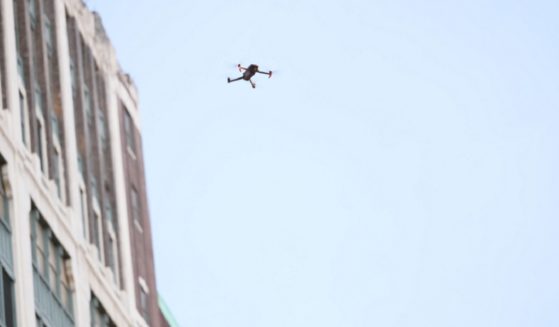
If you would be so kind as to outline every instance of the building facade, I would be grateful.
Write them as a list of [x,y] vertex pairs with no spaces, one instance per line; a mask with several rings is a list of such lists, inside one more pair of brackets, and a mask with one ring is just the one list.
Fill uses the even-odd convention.
[[159,307],[155,277],[150,221],[148,212],[140,129],[137,91],[129,76],[120,70],[115,54],[97,14],[88,10],[81,0],[0,0],[0,327],[26,326],[169,326]]

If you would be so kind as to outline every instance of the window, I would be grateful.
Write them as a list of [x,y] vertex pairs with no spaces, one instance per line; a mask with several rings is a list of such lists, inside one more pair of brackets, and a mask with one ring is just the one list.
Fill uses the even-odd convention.
[[47,45],[48,55],[50,57],[52,57],[53,51],[52,33],[52,29],[51,24],[49,19],[45,14],[44,17],[44,30],[45,40]]
[[110,269],[112,270],[113,274],[114,281],[117,286],[120,286],[120,272],[118,260],[119,260],[118,256],[117,237],[112,225],[108,225],[108,254],[107,263]]
[[85,84],[84,87],[84,107],[88,126],[92,127],[93,123],[93,113],[91,107],[91,100],[90,93],[88,88]]
[[41,123],[38,119],[37,122],[37,153],[39,157],[41,170],[44,172],[45,171],[44,167],[43,156],[43,128]]
[[72,290],[70,284],[71,277],[70,273],[71,269],[71,262],[69,257],[66,255],[62,257],[60,279],[61,277],[60,292],[60,298],[62,303],[68,308],[72,308]]
[[36,315],[36,326],[39,327],[49,327],[41,318],[39,315]]
[[103,229],[102,222],[98,213],[94,213],[94,238],[95,244],[93,244],[97,247],[99,260],[104,263],[104,252]]
[[94,327],[101,327],[102,321],[102,314],[100,311],[100,309],[93,304],[91,304],[91,326]]
[[[22,81],[23,79],[24,81],[25,73],[23,60],[18,50],[17,57],[17,67],[18,73]],[[18,29],[15,30],[18,31]],[[16,40],[18,39],[17,37]]]
[[[6,269],[12,266],[11,257],[11,234],[9,226],[9,198],[7,193],[8,181],[4,179],[6,175],[5,171],[7,168],[6,162],[0,163],[0,239],[1,243],[0,248],[0,326],[5,327],[15,327],[15,299],[13,286],[14,282],[11,276]],[[2,156],[0,158],[3,162]]]
[[52,177],[55,183],[57,194],[60,200],[64,202],[66,200],[65,187],[64,167],[63,160],[60,149],[60,145],[58,140],[54,140],[53,149],[53,161],[52,159],[53,168],[52,173],[53,173]]
[[127,143],[128,148],[133,152],[131,153],[135,153],[135,139],[133,122],[129,112],[125,109],[125,111],[124,124]]
[[96,175],[91,174],[90,177],[90,192],[92,196],[96,199],[99,199],[98,194],[98,189],[97,178],[94,176]]
[[148,295],[146,291],[145,291],[143,287],[140,287],[140,303],[141,313],[146,322],[149,324],[150,321],[148,303]]
[[92,292],[90,303],[90,307],[91,327],[114,327],[116,326],[107,313],[103,306],[94,294]]
[[45,236],[46,231],[42,224],[38,222],[34,223],[35,229],[35,249],[36,257],[35,255],[36,262],[35,260],[36,267],[38,271],[41,275],[46,276],[47,271],[46,252],[46,248],[47,246],[46,241],[47,237]]
[[114,248],[115,244],[113,235],[109,235],[108,253],[107,263],[109,267],[114,272],[116,272],[115,265]]
[[29,15],[31,19],[32,28],[35,25],[37,17],[36,14],[36,7],[35,0],[28,0],[28,5]]
[[2,303],[2,307],[0,308],[0,312],[4,312],[3,317],[0,314],[0,326],[14,327],[16,326],[15,315],[15,309],[14,282],[8,273],[0,266],[0,303]]
[[36,121],[37,131],[37,137],[36,152],[39,158],[41,172],[46,173],[48,170],[48,163],[46,157],[47,153],[46,132],[44,126],[44,121],[39,111]]
[[117,248],[116,236],[111,227],[108,234],[109,238],[108,243],[108,264],[113,273],[113,280],[116,285],[120,287],[120,273],[118,261]]
[[[41,297],[36,303],[38,312],[50,314],[60,315],[62,309],[71,316],[73,308],[72,300],[71,277],[71,263],[70,258],[63,247],[34,205],[31,214],[31,234],[35,290],[38,290]],[[62,307],[54,304],[58,302]]]
[[78,153],[78,168],[82,178],[85,178],[85,170],[83,157],[81,153]]
[[76,87],[76,70],[74,62],[72,58],[70,58],[70,63],[71,83],[73,94],[74,95],[75,95]]
[[98,215],[94,213],[94,217],[93,232],[92,236],[93,240],[93,244],[98,248],[99,248],[99,242],[100,238],[99,235],[100,233],[98,221]]
[[[107,201],[105,205],[105,216],[107,236],[108,239],[106,265],[112,270],[115,284],[119,285],[119,271],[117,249],[117,239],[115,229],[115,220],[113,216],[113,210],[110,201]],[[106,194],[110,196],[110,191],[107,187]]]
[[104,115],[102,111],[98,109],[99,128],[99,132],[100,142],[103,150],[107,150],[107,141],[106,128]]
[[52,116],[51,114],[51,126],[52,132],[54,137],[57,137],[60,141],[60,134],[61,132],[59,127],[58,120],[57,116],[53,114]]
[[24,41],[25,34],[24,29],[26,27],[21,24],[19,14],[23,9],[22,3],[18,1],[12,1],[13,5],[13,13],[15,29],[15,36],[17,55],[17,68],[20,79],[23,81],[25,76],[23,60],[21,56],[22,50],[22,43],[26,43]]
[[27,141],[28,139],[27,132],[28,134],[27,123],[27,116],[28,118],[26,103],[25,98],[22,92],[20,90],[19,95],[19,102],[21,131],[22,135],[21,134],[23,144],[26,146],[28,145]]
[[59,256],[58,251],[58,244],[56,244],[54,239],[51,237],[48,242],[48,275],[50,288],[54,291],[57,296],[59,296],[60,287],[59,282],[59,278],[57,266],[57,261]]
[[59,198],[62,198],[62,190],[60,174],[60,168],[61,162],[59,153],[56,149],[53,154],[53,166],[54,164],[53,171],[53,175],[56,187],[57,187],[57,194]]
[[83,234],[86,240],[89,240],[89,233],[88,235],[89,229],[88,222],[86,218],[87,218],[87,200],[85,192],[83,188],[84,187],[80,187],[80,207],[82,224],[82,228]]
[[[105,206],[105,219],[107,220],[107,224],[112,227],[114,225],[113,212],[110,202],[107,202]],[[108,190],[107,189],[106,194],[110,194]]]
[[[40,87],[37,83],[35,86],[34,96],[35,94],[35,104],[36,110],[37,110],[42,113],[42,107],[43,109],[42,102],[42,92]],[[39,66],[37,64],[34,60],[34,66],[37,67]],[[37,81],[37,77],[35,77],[36,79]]]
[[[5,186],[5,182],[1,179],[3,179],[1,175],[0,177],[0,220],[5,223],[6,226],[10,226],[9,207],[9,199]],[[6,165],[2,165],[0,172],[3,174],[4,169],[6,169]]]
[[132,217],[135,224],[139,229],[143,228],[141,221],[141,216],[140,205],[137,190],[133,187],[132,186],[131,193],[131,197],[132,213]]

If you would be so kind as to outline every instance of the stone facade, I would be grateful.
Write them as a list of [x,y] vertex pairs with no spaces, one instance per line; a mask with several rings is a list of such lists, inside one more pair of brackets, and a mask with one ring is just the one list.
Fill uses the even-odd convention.
[[0,294],[0,326],[167,326],[159,309],[155,276],[150,223],[142,151],[137,91],[130,77],[120,69],[115,54],[98,15],[88,10],[81,0],[0,0]]

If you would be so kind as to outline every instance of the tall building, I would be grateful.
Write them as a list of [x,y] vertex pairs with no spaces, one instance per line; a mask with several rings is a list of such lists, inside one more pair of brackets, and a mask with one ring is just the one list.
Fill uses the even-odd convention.
[[0,0],[0,327],[26,326],[167,326],[166,313],[160,310],[155,279],[150,221],[148,213],[137,91],[130,77],[120,69],[113,49],[97,14],[88,10],[81,0]]

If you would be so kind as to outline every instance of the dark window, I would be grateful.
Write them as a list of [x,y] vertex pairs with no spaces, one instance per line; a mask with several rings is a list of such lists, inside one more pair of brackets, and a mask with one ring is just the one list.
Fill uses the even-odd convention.
[[[42,113],[42,92],[40,87],[37,83],[37,85],[35,85],[35,89],[34,94],[35,92],[35,98],[36,108],[38,108]],[[37,63],[34,60],[34,67],[38,67]],[[36,69],[35,72],[36,74]]]
[[69,282],[71,274],[70,258],[60,243],[34,206],[31,212],[31,235],[34,273],[38,274],[39,278],[34,280],[37,284],[34,287],[40,287],[47,291],[48,296],[44,295],[39,302],[40,307],[46,305],[49,310],[57,306],[50,305],[57,301],[61,304],[68,314],[72,315],[72,290]]
[[61,279],[60,288],[60,299],[69,311],[71,311],[72,305],[72,290],[70,286],[70,267],[69,269],[70,258],[66,255],[62,253],[61,261],[59,261],[60,281]]
[[125,110],[125,114],[124,121],[125,129],[127,144],[128,148],[134,153],[135,153],[135,143],[134,132],[134,128],[131,116],[127,110]]
[[15,36],[17,55],[17,64],[18,72],[22,80],[24,80],[25,73],[24,70],[24,65],[23,60],[21,55],[22,53],[22,44],[24,44],[25,30],[23,24],[20,23],[21,19],[20,16],[20,12],[22,12],[23,8],[22,4],[18,1],[13,1],[14,17],[15,32]]
[[142,315],[147,323],[149,324],[150,320],[148,306],[148,296],[146,292],[140,286],[140,304],[141,310]]
[[142,228],[141,220],[140,205],[139,201],[138,194],[135,188],[132,187],[131,192],[131,194],[132,216],[135,223],[136,221]]
[[113,246],[114,248],[114,239],[110,236],[109,235],[108,254],[107,263],[108,265],[114,273],[116,273],[115,264],[115,257]]
[[13,281],[6,271],[0,268],[2,274],[0,282],[0,293],[2,293],[2,309],[4,313],[4,320],[2,323],[2,317],[0,316],[0,326],[14,327],[16,326],[15,319],[15,298],[14,294]]
[[60,134],[60,130],[58,121],[58,117],[54,114],[52,115],[51,116],[51,126],[53,135],[55,135],[59,140],[61,139]]
[[27,141],[26,134],[27,133],[26,128],[26,117],[27,117],[26,113],[25,100],[24,96],[20,91],[19,96],[19,103],[21,126],[22,140],[25,145],[27,145]]
[[[13,281],[12,279],[6,270],[4,264],[7,263],[0,259],[0,326],[15,327],[15,305],[13,285]],[[0,246],[0,258],[5,259],[6,251],[11,251],[11,247],[6,245],[10,245],[11,241],[11,237],[9,227],[9,200],[3,179],[0,175],[0,239],[2,239],[2,246]],[[3,162],[0,166],[0,172],[3,172],[7,165]]]
[[93,126],[93,113],[91,107],[91,98],[88,87],[84,85],[84,103],[86,116],[87,122],[89,127]]
[[[114,227],[113,211],[110,202],[107,202],[105,206],[105,219],[107,220],[108,224]],[[109,194],[107,190],[107,194]]]
[[93,175],[91,175],[90,186],[91,191],[91,195],[97,198],[99,198],[98,195],[97,180],[95,176]]
[[31,19],[32,27],[35,25],[37,17],[36,12],[36,7],[35,0],[29,0],[28,2],[28,6],[29,14]]
[[76,86],[76,78],[77,80],[76,73],[76,68],[74,62],[72,58],[70,58],[70,64],[71,82],[72,90],[73,92],[73,96],[75,96]]
[[43,128],[41,123],[38,119],[37,122],[37,153],[39,157],[41,170],[44,172],[45,166],[44,168],[43,155]]
[[[1,220],[7,225],[5,226],[10,226],[9,207],[9,199],[5,189],[4,184],[2,180],[1,181],[2,177],[0,175],[0,220]],[[3,165],[1,169],[4,169]]]
[[60,175],[60,166],[59,168],[60,162],[60,157],[59,153],[55,149],[53,156],[53,162],[54,168],[53,166],[54,179],[57,189],[57,195],[62,198],[62,193]]
[[93,234],[94,245],[96,246],[99,251],[100,256],[101,255],[100,251],[101,247],[101,243],[100,245],[101,239],[101,233],[99,220],[99,216],[96,214],[94,214]]
[[57,296],[59,296],[60,286],[60,274],[58,273],[57,264],[60,256],[59,251],[59,246],[53,237],[50,237],[48,243],[47,242],[48,248],[48,268],[49,284],[51,288]]
[[49,19],[45,14],[44,19],[44,29],[45,39],[47,46],[48,53],[49,57],[51,57],[53,53],[52,31],[52,29],[51,24]]
[[39,273],[43,276],[47,276],[47,264],[46,260],[47,250],[47,240],[46,231],[44,227],[38,220],[35,224],[35,244],[34,242],[36,257],[36,266]]
[[18,51],[17,58],[17,63],[18,73],[22,80],[24,80],[25,73],[23,60]]
[[80,203],[82,226],[82,230],[85,238],[89,240],[89,236],[87,235],[87,231],[88,229],[86,224],[88,223],[86,219],[87,216],[86,211],[86,204],[85,206],[86,198],[83,189],[80,189]]
[[109,316],[108,314],[100,302],[95,296],[94,294],[91,294],[90,307],[91,327],[97,327],[101,326],[106,327],[114,327],[116,326]]
[[99,132],[100,142],[102,146],[102,149],[105,150],[107,149],[107,142],[106,127],[104,115],[102,111],[98,109],[99,128]]
[[80,173],[83,179],[84,177],[85,179],[85,170],[83,157],[81,153],[79,153],[78,156],[78,168]]

